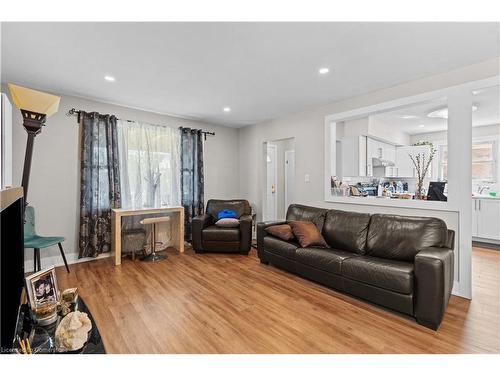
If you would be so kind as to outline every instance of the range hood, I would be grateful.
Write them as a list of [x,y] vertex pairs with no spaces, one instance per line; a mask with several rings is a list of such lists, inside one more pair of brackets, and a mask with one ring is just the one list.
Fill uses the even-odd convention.
[[375,167],[388,167],[395,166],[395,163],[392,161],[384,159],[378,158],[372,158],[372,166]]

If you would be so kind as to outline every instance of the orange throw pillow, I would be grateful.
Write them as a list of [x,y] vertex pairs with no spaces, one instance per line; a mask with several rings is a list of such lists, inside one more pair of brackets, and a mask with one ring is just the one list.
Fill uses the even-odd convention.
[[290,225],[295,236],[300,244],[302,248],[315,246],[318,247],[326,247],[328,246],[326,242],[323,237],[314,223],[307,221],[291,221]]
[[294,235],[290,226],[291,225],[285,224],[279,224],[281,225],[276,225],[270,226],[265,229],[266,232],[272,235],[285,241],[290,241],[294,239]]

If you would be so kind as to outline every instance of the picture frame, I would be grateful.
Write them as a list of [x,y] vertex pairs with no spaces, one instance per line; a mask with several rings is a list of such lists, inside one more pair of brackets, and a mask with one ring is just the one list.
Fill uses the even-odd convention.
[[60,299],[56,275],[54,265],[52,267],[39,271],[30,275],[25,278],[26,287],[29,304],[33,310],[48,302],[52,302],[57,303]]

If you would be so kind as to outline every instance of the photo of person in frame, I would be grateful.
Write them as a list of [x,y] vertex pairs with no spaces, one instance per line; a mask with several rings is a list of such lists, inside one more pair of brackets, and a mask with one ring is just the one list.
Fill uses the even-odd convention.
[[35,297],[36,304],[40,304],[51,301],[56,302],[56,296],[53,278],[51,273],[44,275],[38,279],[33,282]]

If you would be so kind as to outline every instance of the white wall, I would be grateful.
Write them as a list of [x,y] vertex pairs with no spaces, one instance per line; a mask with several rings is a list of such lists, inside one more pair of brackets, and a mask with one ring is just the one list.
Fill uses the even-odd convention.
[[[298,202],[321,207],[342,207],[346,209],[360,209],[351,205],[336,203],[324,202],[324,124],[325,116],[335,113],[343,112],[400,98],[415,95],[456,85],[466,82],[488,78],[499,74],[500,59],[496,59],[476,64],[435,76],[428,77],[364,95],[312,109],[283,118],[251,126],[241,128],[239,134],[239,146],[240,152],[239,169],[245,173],[240,173],[240,188],[241,196],[257,206],[258,221],[262,219],[262,194],[261,189],[264,176],[259,166],[263,165],[261,151],[263,142],[275,139],[295,137],[296,188],[295,193]],[[310,183],[304,182],[306,173],[310,178]]]
[[[93,101],[69,96],[62,96],[58,113],[47,119],[46,125],[35,141],[28,197],[28,202],[36,208],[36,223],[38,232],[43,235],[64,236],[66,240],[63,245],[69,261],[76,260],[78,251],[80,168],[79,128],[76,117],[65,116],[69,109],[74,108],[113,114],[120,118],[136,120],[175,127],[186,126],[205,129],[216,133],[215,137],[208,137],[204,145],[205,183],[205,201],[211,198],[234,198],[239,196],[239,182],[237,177],[238,163],[236,155],[238,154],[238,134],[237,129],[192,121]],[[20,111],[13,108],[13,185],[20,185],[21,181],[26,141],[26,132],[23,127]],[[48,266],[53,262],[60,265],[60,256],[56,247],[42,252],[46,260],[42,259],[43,266]],[[26,257],[32,260],[32,251],[28,251]],[[26,264],[29,270],[32,266],[31,260]],[[4,86],[2,91],[7,92]]]

